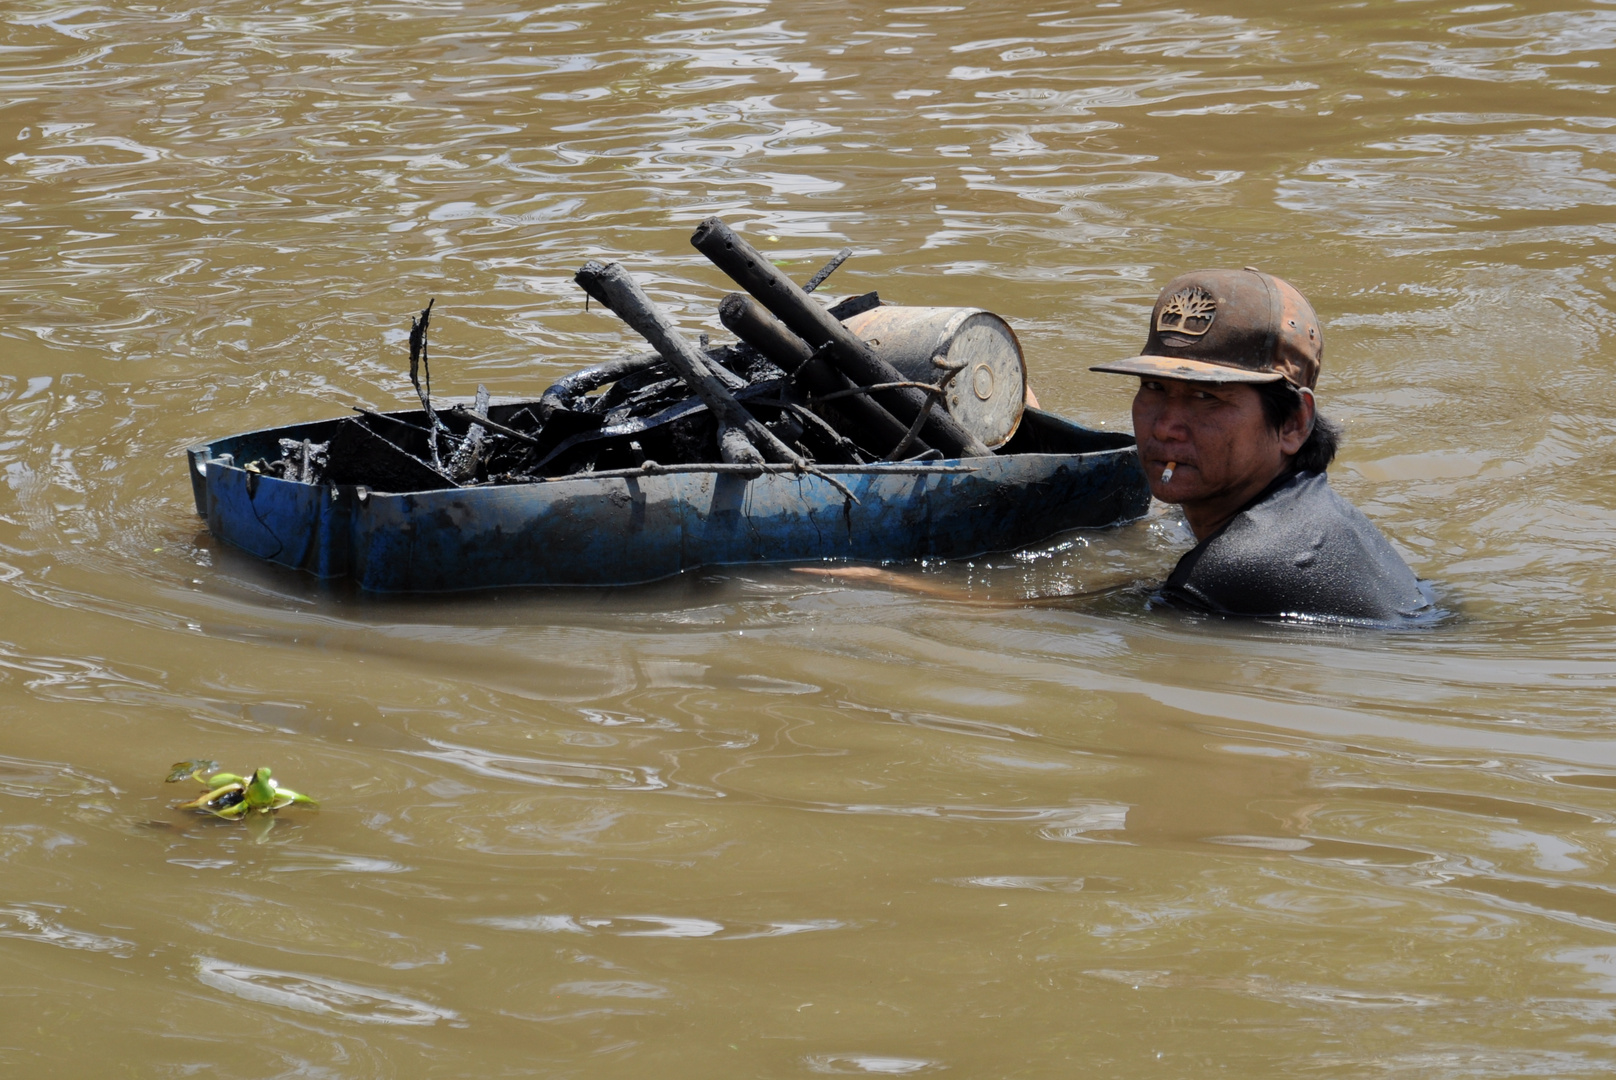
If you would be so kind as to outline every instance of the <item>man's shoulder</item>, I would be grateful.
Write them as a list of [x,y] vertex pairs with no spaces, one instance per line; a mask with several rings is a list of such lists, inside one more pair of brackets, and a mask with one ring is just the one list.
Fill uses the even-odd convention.
[[1304,616],[1385,621],[1416,613],[1429,603],[1416,578],[1391,545],[1365,515],[1334,490],[1323,473],[1301,472],[1280,479],[1213,536],[1185,555],[1163,589],[1167,596],[1208,610],[1250,616]]
[[1343,528],[1372,537],[1383,544],[1387,543],[1380,532],[1361,511],[1333,488],[1324,472],[1295,472],[1279,479],[1231,521],[1220,536],[1233,531],[1232,542],[1240,542],[1242,533],[1256,533],[1275,538],[1297,534],[1313,537],[1330,528]]

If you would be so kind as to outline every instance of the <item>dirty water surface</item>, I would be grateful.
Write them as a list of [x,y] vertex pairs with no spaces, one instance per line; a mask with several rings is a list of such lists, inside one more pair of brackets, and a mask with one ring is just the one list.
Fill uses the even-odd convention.
[[[1607,1075],[1616,1064],[1616,636],[1616,389],[1612,389],[1616,8],[1601,3],[1158,3],[935,5],[171,0],[113,5],[11,0],[0,29],[0,1072],[29,1077],[809,1077],[818,1075],[1471,1077]],[[637,345],[570,282],[585,258],[621,258],[688,332],[723,335],[712,313],[726,285],[687,240],[714,213],[802,277],[844,244],[857,252],[827,290],[998,311],[1018,330],[1042,402],[1090,424],[1126,430],[1131,385],[1087,366],[1135,353],[1157,288],[1195,266],[1258,265],[1302,287],[1326,325],[1321,404],[1348,432],[1333,478],[1434,586],[1449,617],[1411,634],[1227,624],[1147,610],[1144,597],[1191,541],[1175,512],[968,562],[911,568],[931,593],[732,566],[633,589],[375,598],[260,564],[211,540],[194,514],[182,448],[238,431],[408,404],[407,317],[434,296],[434,390],[534,396],[555,377]],[[323,805],[285,809],[270,832],[175,811],[168,766],[195,756],[274,773]]]

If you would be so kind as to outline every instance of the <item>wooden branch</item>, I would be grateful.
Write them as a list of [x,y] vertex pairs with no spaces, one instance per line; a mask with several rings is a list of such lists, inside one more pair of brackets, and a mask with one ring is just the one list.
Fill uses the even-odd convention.
[[[428,358],[428,332],[431,310],[436,298],[430,298],[428,304],[418,318],[412,317],[409,336],[410,362],[409,377],[416,390],[432,429],[428,436],[431,464],[436,471],[443,472],[443,467],[437,443],[437,435],[440,430],[445,434],[449,434],[434,411],[430,399],[430,370]],[[425,390],[419,377],[423,370],[425,375]]]
[[844,247],[837,254],[809,279],[802,289],[806,293],[812,293],[853,254],[852,248]]
[[[924,413],[917,416],[903,440],[886,456],[886,460],[902,460],[913,449],[924,418]],[[935,357],[933,362],[944,368],[945,373],[936,385],[930,387],[928,392],[934,400],[940,400],[945,392],[948,385],[963,368],[964,364],[954,365],[943,365]]]
[[601,264],[591,260],[574,276],[580,287],[611,309],[654,347],[709,409],[719,425],[719,446],[727,461],[746,463],[748,448],[757,456],[757,462],[807,464],[797,453],[786,446],[743,407],[709,370],[704,354],[680,334],[664,313],[650,300],[619,263]]
[[[866,454],[855,442],[845,436],[822,417],[803,405],[783,398],[751,398],[750,401],[757,404],[772,405],[791,413],[817,429],[836,446],[850,457],[855,464],[862,464]],[[930,453],[938,453],[934,449]]]
[[856,395],[864,395],[883,390],[898,388],[913,388],[925,391],[935,389],[936,384],[914,381],[900,381],[902,382],[875,384],[868,386],[857,386],[825,394],[814,394],[813,399],[815,403],[829,402]]
[[352,410],[366,416],[382,420],[430,435],[431,429],[422,427],[399,418],[358,405],[349,405]]
[[[471,413],[475,420],[469,426],[465,438],[450,456],[447,472],[453,479],[463,482],[474,478],[486,439],[485,424],[489,407],[490,395],[485,385],[479,384]],[[463,405],[454,411],[465,412]]]
[[[827,359],[857,384],[864,385],[905,381],[901,373],[875,354],[873,350],[807,295],[795,283],[719,219],[710,217],[699,226],[692,238],[693,245],[776,316],[790,330],[813,348],[828,347]],[[967,431],[944,409],[914,389],[895,389],[879,393],[878,400],[898,421],[910,421],[923,416],[921,432],[928,442],[953,456],[989,456],[991,451]]]
[[[446,485],[457,488],[461,485],[424,460],[410,453],[391,440],[384,437],[365,424],[357,421],[351,425],[341,425],[333,435],[332,444],[335,449],[327,475],[335,483],[376,483],[376,477],[351,472],[351,461],[358,459],[372,460],[375,455],[398,459],[385,470],[396,479],[402,474],[413,484],[424,481],[424,477],[432,477],[431,486]],[[353,409],[364,416],[384,421],[422,434],[431,440],[433,431],[393,416],[355,405]],[[404,490],[427,490],[423,487],[409,487]]]
[[536,444],[540,441],[533,436],[490,419],[484,414],[470,414],[464,405],[455,405],[448,412],[460,415],[476,415],[475,425],[480,425],[500,434],[531,445]]
[[721,323],[743,341],[756,349],[788,374],[794,374],[814,361],[814,349],[787,328],[756,301],[744,293],[728,293],[720,302],[718,310]]
[[[790,373],[816,397],[847,391],[853,384],[753,298],[741,293],[725,295],[719,306],[719,317],[724,326],[775,364]],[[885,456],[905,437],[907,426],[876,402],[866,397],[845,401],[835,411],[847,420],[845,426],[860,446],[876,456]]]

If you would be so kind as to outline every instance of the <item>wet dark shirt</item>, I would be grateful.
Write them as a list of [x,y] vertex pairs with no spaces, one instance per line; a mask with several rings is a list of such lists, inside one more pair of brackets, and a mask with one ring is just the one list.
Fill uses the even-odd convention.
[[1429,610],[1430,601],[1413,573],[1374,525],[1359,511],[1333,491],[1323,473],[1301,472],[1281,476],[1220,530],[1183,556],[1161,591],[1164,598],[1178,605],[1224,614],[1259,617],[1302,617],[1394,623]]

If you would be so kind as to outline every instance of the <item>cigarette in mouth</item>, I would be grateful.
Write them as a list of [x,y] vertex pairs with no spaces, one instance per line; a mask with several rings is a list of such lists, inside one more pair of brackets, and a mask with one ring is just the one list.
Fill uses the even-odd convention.
[[1177,462],[1168,462],[1161,475],[1160,482],[1165,485],[1170,482],[1177,466]]

